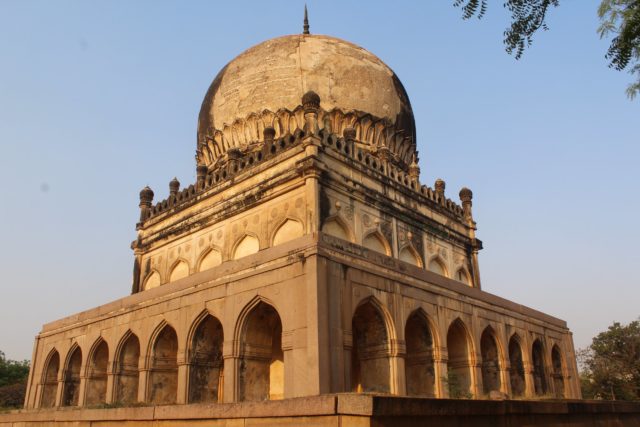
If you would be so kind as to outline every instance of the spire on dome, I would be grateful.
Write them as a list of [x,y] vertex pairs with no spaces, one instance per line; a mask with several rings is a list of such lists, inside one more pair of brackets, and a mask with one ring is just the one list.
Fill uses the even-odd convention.
[[310,34],[309,29],[309,25],[307,7],[305,3],[304,14],[303,33],[304,34]]

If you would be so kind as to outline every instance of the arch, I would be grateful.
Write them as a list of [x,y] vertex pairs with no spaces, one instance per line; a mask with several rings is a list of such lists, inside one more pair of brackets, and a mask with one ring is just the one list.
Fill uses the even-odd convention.
[[148,399],[150,403],[161,404],[172,404],[176,402],[178,373],[177,359],[178,341],[175,329],[165,322],[160,326],[154,340],[150,355],[149,366],[149,372]]
[[178,259],[173,265],[170,270],[169,277],[169,282],[173,282],[186,277],[189,276],[189,264],[183,259]]
[[219,320],[205,311],[196,320],[189,341],[188,352],[189,369],[188,402],[193,403],[221,401],[223,370],[222,348],[224,340],[222,325]]
[[282,399],[284,395],[284,355],[282,347],[282,325],[280,317],[275,307],[258,298],[248,305],[244,312],[240,334],[239,368],[238,372],[239,396],[239,401],[257,401]]
[[542,343],[539,339],[536,339],[532,346],[532,360],[533,368],[534,390],[536,395],[541,396],[546,394],[548,390],[547,387],[546,373],[544,363],[544,351]]
[[390,384],[390,350],[391,336],[393,329],[389,325],[382,306],[371,296],[360,303],[353,314],[352,323],[353,345],[352,352],[351,387],[354,392],[369,392],[390,393],[391,389]]
[[525,391],[525,376],[523,359],[521,347],[521,340],[517,334],[513,334],[509,341],[508,349],[510,365],[510,379],[511,393],[513,397],[523,396]]
[[277,228],[273,235],[272,240],[272,246],[276,246],[289,241],[303,236],[304,232],[302,222],[291,218],[287,218]]
[[114,398],[115,402],[126,404],[138,402],[139,367],[140,355],[140,345],[138,337],[130,331],[127,331],[122,338],[118,350],[116,359],[114,384],[115,390]]
[[465,284],[472,287],[472,283],[471,276],[465,267],[461,267],[457,269],[455,277],[456,280]]
[[487,326],[484,330],[481,336],[480,343],[482,362],[481,369],[483,384],[483,391],[485,395],[489,395],[493,391],[501,391],[500,364],[500,354],[496,339],[495,332],[491,326]]
[[562,355],[559,348],[557,344],[553,344],[551,355],[552,365],[552,374],[554,389],[554,397],[561,399],[565,398],[565,393],[563,369],[563,360]]
[[86,378],[85,405],[94,405],[106,402],[107,376],[107,369],[109,357],[109,351],[107,343],[101,337],[94,344],[90,352],[86,369]]
[[445,264],[443,260],[438,256],[433,256],[435,257],[432,257],[429,263],[429,270],[433,272],[442,276],[448,277],[448,272]]
[[422,268],[423,263],[421,258],[416,249],[411,245],[407,245],[400,251],[398,256],[401,261],[409,263],[414,265],[420,268]]
[[155,270],[151,270],[147,275],[144,281],[144,285],[143,288],[145,290],[151,289],[157,287],[161,285],[161,278],[159,273]]
[[233,253],[232,259],[238,259],[258,252],[260,248],[259,241],[257,237],[250,234],[246,234],[239,239],[234,248]]
[[322,227],[322,232],[329,235],[333,236],[346,241],[352,242],[354,241],[353,234],[350,229],[347,223],[339,216],[335,216],[327,219],[324,223]]
[[406,323],[405,330],[406,353],[405,368],[407,395],[414,396],[420,396],[435,397],[434,341],[432,331],[427,316],[422,309],[418,309],[411,314]]
[[203,252],[197,264],[197,271],[200,272],[205,271],[221,264],[222,262],[222,256],[221,251],[214,248],[209,248]]
[[48,408],[56,406],[56,397],[58,385],[58,376],[60,364],[60,357],[58,352],[54,347],[50,352],[46,360],[42,378],[42,390],[40,402],[40,408]]
[[447,363],[447,381],[449,389],[449,396],[452,398],[469,398],[473,397],[471,372],[472,364],[471,357],[472,351],[469,334],[465,325],[458,317],[451,324],[448,330],[447,337],[448,360]]
[[80,375],[82,363],[82,352],[80,348],[77,344],[73,345],[68,354],[64,372],[63,387],[62,406],[77,406],[79,402],[79,397]]
[[369,249],[385,255],[390,256],[391,252],[390,247],[387,241],[381,233],[377,231],[375,231],[365,236],[361,245]]

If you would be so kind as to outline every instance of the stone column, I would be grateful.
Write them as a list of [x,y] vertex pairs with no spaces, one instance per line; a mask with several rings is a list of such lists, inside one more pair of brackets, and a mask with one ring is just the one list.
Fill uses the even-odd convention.
[[115,373],[113,370],[114,365],[114,361],[109,361],[107,367],[107,379],[106,390],[105,403],[110,404],[115,401],[114,390],[114,385],[116,377],[115,378]]
[[447,348],[440,346],[434,353],[434,365],[435,387],[434,393],[437,398],[449,398],[449,389],[447,381],[446,383],[448,370],[448,357]]
[[[79,392],[78,397],[78,406],[80,407],[85,405],[86,395],[87,378],[88,378],[86,374],[82,374],[81,376],[80,374]],[[85,372],[87,367],[83,366],[81,368],[81,372]]]
[[223,343],[223,361],[224,365],[223,378],[223,403],[239,402],[238,387],[239,356],[233,354],[233,349],[235,342],[234,340],[225,340]]
[[147,402],[147,387],[149,376],[149,369],[146,365],[144,358],[145,357],[141,357],[138,363],[138,366],[144,366],[139,369],[138,398],[138,402]]
[[183,404],[188,402],[188,382],[189,380],[188,375],[189,371],[189,367],[186,361],[185,352],[180,350],[177,355],[178,372],[177,385],[177,389],[176,404]]

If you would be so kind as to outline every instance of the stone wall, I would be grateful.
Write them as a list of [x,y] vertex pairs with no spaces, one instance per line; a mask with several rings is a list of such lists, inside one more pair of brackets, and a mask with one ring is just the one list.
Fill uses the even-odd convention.
[[405,398],[350,394],[340,394],[291,399],[270,402],[157,406],[99,409],[22,410],[0,415],[0,427],[43,427],[47,426],[82,427],[127,427],[226,426],[279,426],[384,427],[408,427],[430,425],[449,427],[511,427],[515,426],[542,427],[640,427],[640,403],[581,401],[482,401]]

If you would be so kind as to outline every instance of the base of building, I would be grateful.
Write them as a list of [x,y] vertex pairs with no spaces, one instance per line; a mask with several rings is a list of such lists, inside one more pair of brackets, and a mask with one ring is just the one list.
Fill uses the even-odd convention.
[[67,408],[40,410],[18,410],[0,415],[0,427],[24,427],[49,426],[82,427],[121,427],[234,426],[329,426],[333,427],[396,426],[421,426],[425,425],[483,427],[543,426],[548,427],[607,426],[640,427],[640,403],[571,400],[567,401],[537,401],[515,400],[496,401],[414,398],[360,394],[337,394],[287,399],[279,401],[212,404],[95,408]]

